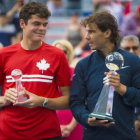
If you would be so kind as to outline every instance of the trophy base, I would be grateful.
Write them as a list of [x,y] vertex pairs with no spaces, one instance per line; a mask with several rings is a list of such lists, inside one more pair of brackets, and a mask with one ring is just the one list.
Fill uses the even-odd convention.
[[92,112],[94,113],[90,113],[89,116],[90,117],[94,117],[98,119],[112,121],[110,122],[114,122],[114,120],[112,116],[108,114],[102,113],[98,113]]

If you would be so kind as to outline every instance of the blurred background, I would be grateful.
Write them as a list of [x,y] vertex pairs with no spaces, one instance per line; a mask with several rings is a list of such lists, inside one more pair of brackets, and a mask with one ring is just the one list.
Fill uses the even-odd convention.
[[24,4],[30,1],[39,1],[44,3],[48,7],[51,12],[51,17],[49,18],[49,22],[47,32],[44,41],[49,44],[53,44],[54,41],[59,40],[65,39],[69,41],[72,45],[74,50],[74,57],[78,57],[82,58],[86,56],[91,53],[88,45],[86,40],[85,39],[85,31],[81,25],[80,22],[82,19],[86,17],[92,13],[100,11],[107,10],[113,15],[114,15],[118,23],[118,26],[120,30],[120,39],[127,35],[136,35],[140,40],[140,0],[0,0],[0,48],[8,46],[12,44],[14,44],[21,41],[22,37],[22,32],[19,25],[19,20],[18,18],[20,10]]
[[[44,41],[50,44],[56,40],[59,39],[65,39],[68,26],[72,23],[70,22],[77,22],[71,20],[77,20],[72,17],[74,16],[78,18],[76,19],[80,22],[81,19],[87,16],[93,12],[100,10],[105,8],[111,11],[114,15],[115,16],[120,16],[118,20],[122,19],[120,18],[125,18],[125,16],[131,13],[136,11],[137,6],[140,4],[140,0],[0,0],[0,13],[4,14],[3,15],[7,13],[15,7],[16,7],[14,12],[14,9],[12,14],[11,12],[10,18],[16,18],[12,16],[18,16],[18,14],[16,15],[17,12],[22,4],[23,4],[30,1],[40,1],[47,5],[50,10],[52,14],[52,15],[49,20],[49,24],[47,33],[45,38]],[[12,32],[10,37],[13,36],[11,37],[15,36],[15,32],[18,32],[19,30],[19,28],[17,24],[18,21],[14,19],[14,22],[13,22],[18,29],[14,29],[14,27],[11,32]],[[19,7],[14,6],[18,3],[20,2]],[[16,42],[12,37],[12,44]],[[9,43],[3,44],[5,46],[9,45]],[[17,35],[17,38],[21,38]],[[14,31],[14,30],[18,30],[18,31]],[[11,26],[10,30],[12,28]]]

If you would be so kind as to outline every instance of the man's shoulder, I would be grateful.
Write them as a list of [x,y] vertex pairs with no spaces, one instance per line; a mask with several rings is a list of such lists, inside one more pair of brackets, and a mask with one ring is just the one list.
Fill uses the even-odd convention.
[[124,59],[127,58],[127,59],[131,59],[133,62],[133,59],[136,59],[134,58],[139,59],[139,58],[136,54],[123,50],[121,50],[121,54],[123,55]]
[[0,54],[10,53],[11,51],[11,53],[17,51],[19,44],[19,43],[5,47],[1,49],[0,50]]
[[58,55],[62,55],[63,53],[64,52],[60,49],[56,47],[51,45],[44,42],[43,41],[43,46],[46,51],[49,51],[49,53],[53,53],[55,56],[55,54]]
[[128,52],[128,51],[121,50],[121,54],[123,55],[124,60],[124,64],[125,64],[135,67],[140,67],[140,59],[136,54]]
[[94,53],[91,53],[91,54],[81,59],[77,64],[77,66],[83,66],[85,69],[87,67],[89,63],[91,63]]

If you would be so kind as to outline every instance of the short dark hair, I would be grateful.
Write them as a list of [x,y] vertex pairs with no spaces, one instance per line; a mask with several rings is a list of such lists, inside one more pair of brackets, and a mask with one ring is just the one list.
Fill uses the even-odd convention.
[[103,11],[101,12],[97,12],[90,15],[86,18],[83,20],[82,20],[81,24],[86,27],[86,25],[90,25],[89,26],[93,24],[94,23],[96,24],[99,29],[103,32],[108,31],[106,30],[110,29],[112,33],[111,34],[110,41],[114,43],[116,43],[119,39],[119,34],[118,25],[116,20],[114,16],[112,15],[107,11]]
[[26,4],[22,7],[22,8],[19,15],[19,19],[23,19],[26,25],[28,22],[28,20],[33,16],[31,15],[36,15],[41,18],[45,18],[48,19],[51,14],[47,7],[46,8],[46,4],[45,6],[42,2],[30,2]]

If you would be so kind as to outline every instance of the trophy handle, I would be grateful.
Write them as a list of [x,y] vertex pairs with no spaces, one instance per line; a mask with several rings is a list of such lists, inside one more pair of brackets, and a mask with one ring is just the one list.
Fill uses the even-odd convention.
[[17,93],[17,97],[16,102],[22,102],[26,100],[27,100],[27,98],[24,92],[24,91],[21,80],[22,80],[22,71],[19,69],[14,69],[11,73],[12,78],[15,80],[16,87]]
[[[114,87],[112,86],[110,86],[109,89],[108,99],[107,104],[106,113],[110,115],[112,115],[113,105],[114,91]],[[117,75],[117,72],[115,71],[113,71],[113,75]]]
[[110,86],[109,89],[108,99],[107,104],[106,113],[110,115],[112,115],[113,103],[114,91],[114,87],[112,86]]
[[24,92],[22,84],[20,79],[18,79],[17,81],[16,79],[16,84],[17,94],[17,98],[16,102],[22,102],[27,100],[27,98]]

